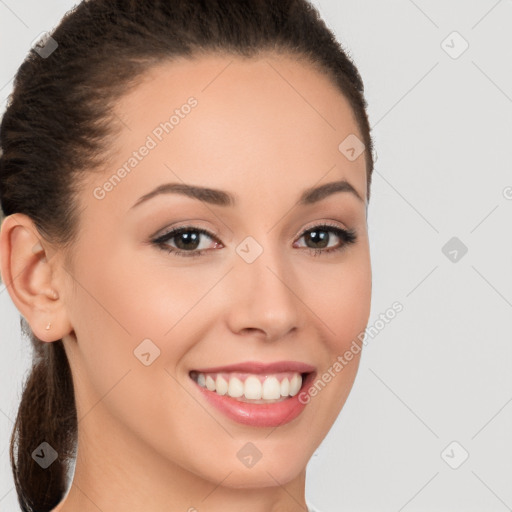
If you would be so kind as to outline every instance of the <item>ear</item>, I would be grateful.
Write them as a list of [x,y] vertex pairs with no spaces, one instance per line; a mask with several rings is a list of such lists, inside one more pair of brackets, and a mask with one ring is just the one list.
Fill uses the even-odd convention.
[[[60,339],[72,330],[64,303],[62,299],[63,285],[57,282],[58,259],[56,251],[51,252],[51,247],[39,233],[33,221],[25,214],[16,213],[6,217],[3,221],[0,233],[0,274],[14,304],[29,324],[33,333],[42,341],[50,342]],[[50,323],[50,329],[46,328]]]

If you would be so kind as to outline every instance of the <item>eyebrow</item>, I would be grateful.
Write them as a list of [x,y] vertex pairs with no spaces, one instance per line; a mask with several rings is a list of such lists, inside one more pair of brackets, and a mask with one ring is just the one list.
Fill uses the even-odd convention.
[[[225,191],[215,189],[180,183],[167,183],[161,185],[138,199],[131,209],[152,198],[158,195],[171,193],[184,195],[214,205],[226,207],[237,205],[236,197]],[[364,203],[364,200],[353,186],[344,179],[339,181],[329,183],[304,190],[299,199],[298,204],[302,206],[313,204],[335,193],[342,192],[348,192]]]

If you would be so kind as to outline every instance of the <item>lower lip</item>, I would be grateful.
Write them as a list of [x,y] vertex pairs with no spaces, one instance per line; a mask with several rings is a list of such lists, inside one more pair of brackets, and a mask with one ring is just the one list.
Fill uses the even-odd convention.
[[304,401],[307,388],[314,377],[313,373],[309,373],[303,381],[301,388],[296,395],[280,402],[264,404],[255,404],[239,401],[226,395],[220,395],[203,387],[196,384],[199,389],[210,403],[229,418],[239,423],[256,427],[276,427],[289,423],[300,415],[303,411],[307,404],[298,400],[300,395]]

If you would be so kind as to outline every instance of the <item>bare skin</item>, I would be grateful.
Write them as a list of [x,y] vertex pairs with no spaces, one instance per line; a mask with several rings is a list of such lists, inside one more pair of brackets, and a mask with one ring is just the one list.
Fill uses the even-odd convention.
[[[116,112],[125,124],[113,148],[112,168],[90,174],[80,193],[80,236],[68,253],[44,241],[29,218],[18,213],[4,219],[1,234],[1,272],[13,301],[39,339],[49,343],[62,337],[73,375],[79,423],[78,453],[74,478],[68,494],[54,512],[170,511],[231,512],[305,511],[305,469],[308,461],[335,421],[352,387],[358,369],[360,352],[330,381],[293,421],[276,428],[248,426],[234,421],[207,403],[188,373],[195,368],[218,366],[246,361],[300,361],[314,366],[321,377],[366,327],[370,311],[371,269],[366,217],[366,178],[364,154],[351,162],[337,147],[351,133],[362,139],[348,102],[328,78],[297,58],[268,54],[251,60],[219,55],[159,65],[144,81],[116,104]],[[112,188],[103,185],[146,141],[148,136],[192,95],[198,102],[160,142],[142,160]],[[190,257],[173,254],[149,242],[172,227],[191,226],[208,230],[215,238],[200,234],[202,256]],[[236,206],[220,206],[177,194],[160,194],[132,208],[139,198],[163,183],[192,184],[226,191],[236,196]],[[347,244],[330,230],[328,248],[342,246],[342,250],[316,254],[304,231],[326,223],[357,232],[356,242]],[[345,179],[361,198],[347,191],[337,192],[309,205],[298,205],[298,199],[305,189]],[[161,354],[147,367],[133,354],[144,338],[157,345]],[[264,251],[250,265],[235,250],[250,235]],[[252,468],[244,466],[236,453],[249,441],[263,454]],[[176,236],[166,246],[185,250]],[[98,187],[109,191],[99,200]],[[41,250],[32,251],[41,240]]]

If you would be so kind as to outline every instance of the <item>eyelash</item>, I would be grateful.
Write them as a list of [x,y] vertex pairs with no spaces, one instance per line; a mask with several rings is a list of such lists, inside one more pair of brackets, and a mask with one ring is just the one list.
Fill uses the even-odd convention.
[[[217,238],[207,230],[198,227],[190,226],[180,226],[150,241],[160,249],[178,256],[189,257],[202,256],[209,249],[185,251],[171,247],[165,243],[180,234],[188,232],[194,232],[203,234],[215,241],[219,242]],[[306,234],[317,230],[332,232],[342,240],[341,246],[325,249],[305,248],[311,252],[313,256],[317,256],[328,253],[332,253],[344,250],[347,246],[356,242],[357,238],[356,232],[352,229],[346,230],[335,225],[327,224],[321,224],[303,231],[299,239]]]

